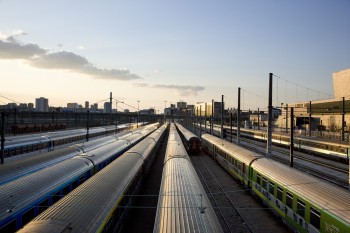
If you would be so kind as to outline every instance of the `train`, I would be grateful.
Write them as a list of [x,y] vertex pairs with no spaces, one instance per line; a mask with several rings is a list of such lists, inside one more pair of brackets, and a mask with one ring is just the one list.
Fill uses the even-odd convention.
[[148,126],[136,133],[85,153],[80,154],[71,158],[17,179],[13,181],[0,186],[0,232],[14,232],[19,229],[33,218],[55,203],[92,176],[97,173],[122,154],[159,127],[159,123]]
[[[322,141],[315,139],[300,137],[294,137],[294,146],[297,150],[318,155],[323,156],[348,163],[350,154],[350,145],[341,143]],[[241,137],[249,138],[262,141],[267,141],[267,132],[258,130],[249,129],[241,128],[240,133]],[[280,145],[286,147],[290,145],[290,137],[291,136],[277,133],[272,133],[272,143],[276,145]],[[223,135],[225,139],[228,135],[231,139],[232,135],[231,130],[229,126],[224,126]],[[213,130],[213,134],[220,137],[220,127],[214,124]],[[232,126],[233,135],[237,135],[237,128]],[[209,126],[206,132],[209,133],[210,131]],[[199,128],[199,124],[196,124],[195,127]],[[203,125],[202,128],[203,131]]]
[[184,127],[179,123],[175,123],[175,125],[179,132],[182,140],[188,153],[191,155],[194,154],[198,154],[201,150],[201,143],[200,138],[190,131]]
[[160,143],[168,127],[168,123],[165,123],[146,138],[140,142],[134,147],[126,152],[117,159],[111,163],[101,171],[34,219],[20,230],[19,233],[34,232],[117,232],[122,228],[124,221],[127,216],[134,199],[133,195],[137,193],[143,178],[148,172]]
[[350,192],[332,184],[267,158],[261,155],[243,148],[212,135],[208,134],[203,134],[201,138],[203,150],[215,159],[218,163],[251,192],[253,196],[257,198],[267,206],[290,227],[297,232],[308,233],[331,232],[350,232]]
[[[67,130],[50,132],[30,134],[26,135],[16,136],[10,136],[5,139],[4,152],[4,158],[7,158],[36,151],[43,151],[41,150],[50,151],[55,150],[55,147],[62,145],[81,141],[86,139],[87,129],[75,129],[73,130]],[[98,127],[94,127],[89,129],[89,138],[102,136],[116,132],[116,126],[112,126]],[[126,124],[118,125],[118,129],[122,130],[127,129],[131,129],[136,127],[136,124]]]
[[142,128],[138,128],[133,130],[126,130],[117,134],[102,137],[85,142],[76,144],[51,151],[38,154],[34,156],[26,156],[18,160],[8,162],[4,164],[0,165],[0,185],[2,185],[9,182],[52,165],[59,162],[73,157],[82,153],[85,153],[89,151],[108,144],[128,136],[131,134],[137,133]]
[[188,155],[174,124],[171,122],[165,157],[163,165],[163,172],[154,226],[153,233],[174,232],[193,232],[210,233],[223,232],[220,224],[207,196]]

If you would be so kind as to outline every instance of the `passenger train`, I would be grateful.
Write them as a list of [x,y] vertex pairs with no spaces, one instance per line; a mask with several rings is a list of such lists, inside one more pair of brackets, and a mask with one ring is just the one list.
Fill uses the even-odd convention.
[[[86,140],[87,129],[75,129],[73,130],[68,130],[51,132],[43,133],[38,133],[26,135],[6,137],[5,141],[4,150],[4,158],[10,157],[35,151],[40,151],[42,150],[51,151],[55,149],[55,147],[65,144]],[[94,127],[89,129],[89,138],[101,136],[105,135],[110,134],[116,131],[116,126],[107,126],[105,127]],[[133,124],[125,124],[121,125],[118,125],[118,129],[129,129],[137,127]]]
[[198,137],[193,133],[188,130],[179,123],[176,123],[175,125],[178,130],[188,153],[191,154],[198,154],[201,150],[201,142],[199,137]]
[[190,232],[212,233],[223,232],[220,224],[193,166],[179,135],[176,130],[175,125],[171,124],[164,162],[162,178],[158,201],[156,216],[154,226],[154,233],[173,232],[183,232],[192,233]]
[[124,131],[110,136],[106,136],[91,140],[87,142],[81,143],[47,152],[41,153],[37,155],[33,156],[27,156],[19,160],[11,161],[5,163],[0,165],[0,185],[1,185],[42,169],[82,153],[85,153],[89,151],[108,144],[128,136],[131,134],[136,133],[142,128],[132,130]]
[[165,134],[168,125],[166,123],[155,131],[149,136],[140,142],[106,167],[101,171],[34,219],[22,229],[18,232],[24,233],[29,232],[117,232],[122,228],[124,221],[133,202],[133,195],[137,194],[144,176],[150,168],[161,140]]
[[[345,144],[332,142],[323,141],[300,137],[294,137],[294,146],[297,150],[329,157],[336,160],[340,160],[344,162],[349,162],[350,146]],[[267,132],[258,130],[246,129],[241,129],[240,132],[241,137],[250,138],[263,141],[267,141]],[[277,145],[286,146],[290,146],[290,136],[276,133],[272,133],[272,142]],[[224,126],[224,138],[227,136],[232,137],[229,126]],[[220,136],[220,127],[214,124],[214,135]],[[237,135],[237,130],[235,126],[232,129],[234,135]],[[211,132],[210,131],[208,126],[207,133]],[[196,124],[196,127],[199,128],[199,124]],[[203,125],[202,128],[203,131]]]
[[13,232],[17,230],[27,223],[33,218],[42,212],[78,186],[93,175],[100,171],[111,162],[133,146],[157,128],[159,124],[158,123],[146,127],[139,131],[124,138],[95,149],[85,153],[80,154],[71,158],[20,178],[0,186],[0,232]]
[[285,223],[298,232],[308,233],[331,232],[350,232],[350,192],[341,188],[287,166],[266,158],[261,155],[243,148],[214,136],[207,134],[202,134],[202,149],[210,155],[234,177],[238,180],[246,187],[251,190],[252,194],[260,199],[263,203],[271,208],[275,214],[282,218]]

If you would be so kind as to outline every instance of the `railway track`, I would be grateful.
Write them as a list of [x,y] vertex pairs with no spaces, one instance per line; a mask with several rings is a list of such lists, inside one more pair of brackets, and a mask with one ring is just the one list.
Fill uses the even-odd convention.
[[191,160],[194,165],[208,193],[208,198],[212,200],[212,204],[215,211],[219,217],[219,222],[220,220],[225,224],[221,224],[225,232],[248,232],[252,233],[254,232],[247,222],[243,215],[241,214],[239,209],[237,208],[235,204],[226,193],[220,183],[215,177],[209,169],[203,162],[199,156],[195,160],[192,156]]
[[[328,173],[320,171],[310,166],[302,165],[301,163],[295,162],[294,167],[309,174],[325,180],[348,190],[348,181],[340,178],[338,176]],[[326,161],[323,159],[314,159],[310,156],[304,155],[300,152],[296,152],[293,156],[297,159],[328,168],[342,173],[346,175],[348,171],[341,167],[334,164],[336,162]],[[272,159],[288,165],[289,163],[289,154],[284,151],[283,149],[274,147],[272,152],[277,152],[285,156],[284,157],[272,153]],[[248,144],[241,145],[248,149],[256,152],[262,154],[262,144],[253,140],[245,139],[240,140]]]

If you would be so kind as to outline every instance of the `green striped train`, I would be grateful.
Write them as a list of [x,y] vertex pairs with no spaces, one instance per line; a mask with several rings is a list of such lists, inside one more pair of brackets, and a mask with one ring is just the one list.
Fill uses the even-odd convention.
[[202,134],[202,149],[206,151],[210,155],[233,176],[241,182],[246,187],[252,190],[252,194],[256,196],[272,209],[274,213],[281,217],[283,221],[296,231],[313,233],[324,232],[336,233],[345,232],[350,232],[350,192],[341,188],[282,164],[266,158],[256,153],[208,134]]

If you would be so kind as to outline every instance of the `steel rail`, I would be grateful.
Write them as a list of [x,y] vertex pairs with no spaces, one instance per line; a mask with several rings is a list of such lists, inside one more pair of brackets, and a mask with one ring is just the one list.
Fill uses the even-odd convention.
[[[248,228],[249,232],[253,233],[254,232],[238,209],[228,196],[220,184],[209,169],[202,160],[203,159],[199,158],[198,159],[211,176],[221,191],[225,196],[226,198],[243,221],[246,227]],[[201,176],[208,190],[210,191],[209,185],[207,184],[206,179],[205,180],[202,173],[198,168],[199,173]],[[221,209],[214,198],[214,194],[210,192],[210,195],[213,197],[214,201],[223,217],[225,218],[222,213]],[[232,232],[226,220],[224,219],[226,224],[231,232]],[[191,159],[193,162],[192,158]]]

